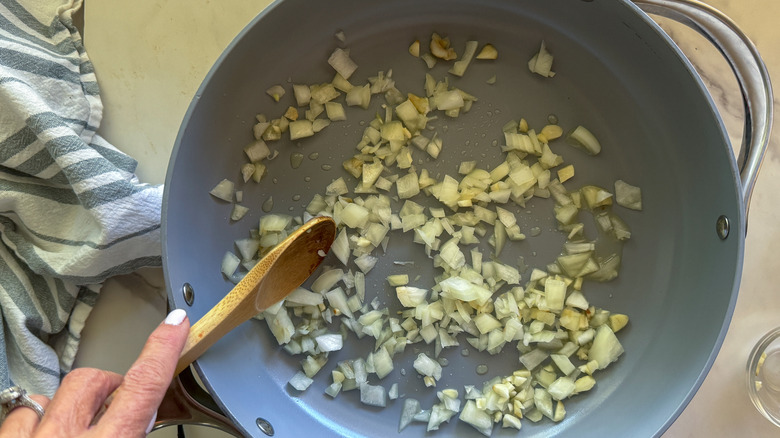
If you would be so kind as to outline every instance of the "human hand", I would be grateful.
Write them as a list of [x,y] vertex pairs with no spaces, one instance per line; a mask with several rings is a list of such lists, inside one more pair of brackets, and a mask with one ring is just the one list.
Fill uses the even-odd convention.
[[[91,368],[78,368],[68,373],[52,399],[39,395],[28,396],[45,408],[45,413],[41,419],[34,410],[22,407],[13,409],[0,427],[0,438],[131,437],[142,437],[149,433],[155,421],[158,408],[173,377],[174,370],[188,334],[190,324],[184,310],[178,309],[171,312],[161,324],[152,332],[138,358],[124,376],[107,371]],[[92,424],[97,412],[110,403],[96,424]],[[106,399],[113,394],[112,400]]]

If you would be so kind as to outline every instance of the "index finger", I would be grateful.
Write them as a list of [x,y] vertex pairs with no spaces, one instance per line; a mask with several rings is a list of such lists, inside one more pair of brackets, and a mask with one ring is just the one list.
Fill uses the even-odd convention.
[[122,383],[113,395],[113,399],[104,416],[98,423],[97,427],[104,430],[109,436],[121,436],[145,433],[159,406],[162,399],[172,380],[174,371],[189,331],[189,321],[183,309],[176,309],[167,316],[164,322],[152,332],[138,358],[125,375]]

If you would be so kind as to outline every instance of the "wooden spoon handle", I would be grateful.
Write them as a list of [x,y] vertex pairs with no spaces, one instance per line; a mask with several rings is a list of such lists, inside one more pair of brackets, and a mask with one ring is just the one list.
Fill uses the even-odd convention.
[[[232,290],[206,314],[192,326],[176,368],[175,376],[181,372],[223,336],[241,324],[285,297],[305,280],[314,270],[322,259],[317,251],[326,251],[330,246],[335,236],[335,222],[329,217],[319,217],[311,220],[293,232],[260,260]],[[286,259],[281,261],[279,267],[274,268],[275,262],[287,252],[293,253],[292,257],[302,260],[310,259],[310,265],[293,262],[288,254]],[[267,273],[270,277],[267,288],[263,286]],[[268,273],[273,269],[281,269],[274,275]]]

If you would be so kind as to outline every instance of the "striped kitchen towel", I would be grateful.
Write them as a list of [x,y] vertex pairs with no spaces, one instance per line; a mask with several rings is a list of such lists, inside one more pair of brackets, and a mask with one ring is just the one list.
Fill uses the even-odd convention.
[[31,393],[54,394],[62,376],[70,370],[79,343],[81,330],[97,298],[101,283],[111,276],[131,272],[143,266],[160,266],[160,215],[162,187],[140,184],[133,173],[137,163],[95,134],[103,115],[97,80],[71,15],[81,7],[82,0],[1,0],[0,5],[0,317],[3,329],[0,333],[0,389],[18,384]]

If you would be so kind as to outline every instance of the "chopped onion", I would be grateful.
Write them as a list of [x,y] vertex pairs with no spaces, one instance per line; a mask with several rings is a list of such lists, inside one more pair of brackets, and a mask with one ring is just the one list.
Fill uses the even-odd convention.
[[303,306],[317,306],[323,303],[323,297],[321,294],[312,292],[304,288],[300,287],[293,290],[285,299],[285,303]]
[[219,199],[223,200],[227,202],[233,202],[235,188],[235,184],[231,181],[227,179],[224,179],[218,183],[209,193],[213,196]]
[[468,41],[465,46],[463,54],[460,60],[455,62],[449,72],[450,73],[460,77],[464,74],[473,57],[476,52],[478,45],[478,41]]
[[631,209],[641,211],[642,209],[641,190],[639,187],[633,186],[621,180],[617,180],[614,184],[615,190],[615,199],[618,205]]
[[592,155],[596,155],[600,153],[601,149],[601,145],[594,135],[586,128],[580,125],[575,128],[568,136],[567,139],[570,144],[583,149],[588,153]]
[[467,400],[465,405],[459,416],[459,419],[470,425],[486,436],[492,435],[493,421],[489,414],[484,410],[477,409],[477,404],[472,400]]
[[396,287],[396,292],[399,302],[405,307],[417,307],[426,302],[427,291],[428,290],[409,286]]
[[304,373],[299,371],[288,381],[289,385],[295,389],[299,391],[305,391],[313,382],[313,380],[305,375]]
[[279,102],[279,101],[283,95],[284,96],[285,92],[284,88],[280,85],[274,85],[266,90],[266,93],[270,96],[271,96],[274,101]]
[[314,292],[323,293],[328,290],[332,288],[340,281],[344,278],[344,271],[340,269],[331,269],[324,272],[312,283],[311,288]]
[[328,352],[341,350],[343,346],[343,339],[341,335],[337,334],[326,334],[315,337],[315,341],[321,352]]
[[357,68],[357,64],[349,57],[349,51],[340,48],[336,48],[329,57],[328,62],[343,78],[348,80]]
[[536,73],[545,77],[552,77],[556,74],[551,71],[553,60],[553,55],[547,51],[544,40],[542,42],[539,51],[531,59],[528,64],[529,69],[532,73]]
[[241,219],[248,213],[249,209],[249,208],[246,207],[239,204],[234,204],[233,207],[230,218],[233,221],[237,221]]
[[296,140],[308,137],[313,136],[315,132],[313,126],[312,122],[308,120],[296,120],[298,121],[291,122],[289,126],[290,140]]
[[415,416],[421,412],[421,406],[418,400],[411,398],[405,398],[402,406],[398,430],[399,433],[414,420]]
[[234,254],[229,251],[224,254],[221,266],[221,272],[228,278],[232,277],[236,270],[240,264],[241,260]]
[[437,380],[441,379],[442,368],[440,364],[423,353],[419,353],[413,364],[415,370],[421,375],[431,377]]
[[371,406],[385,407],[387,398],[385,388],[380,385],[370,385],[364,382],[360,387],[360,399],[362,403]]

